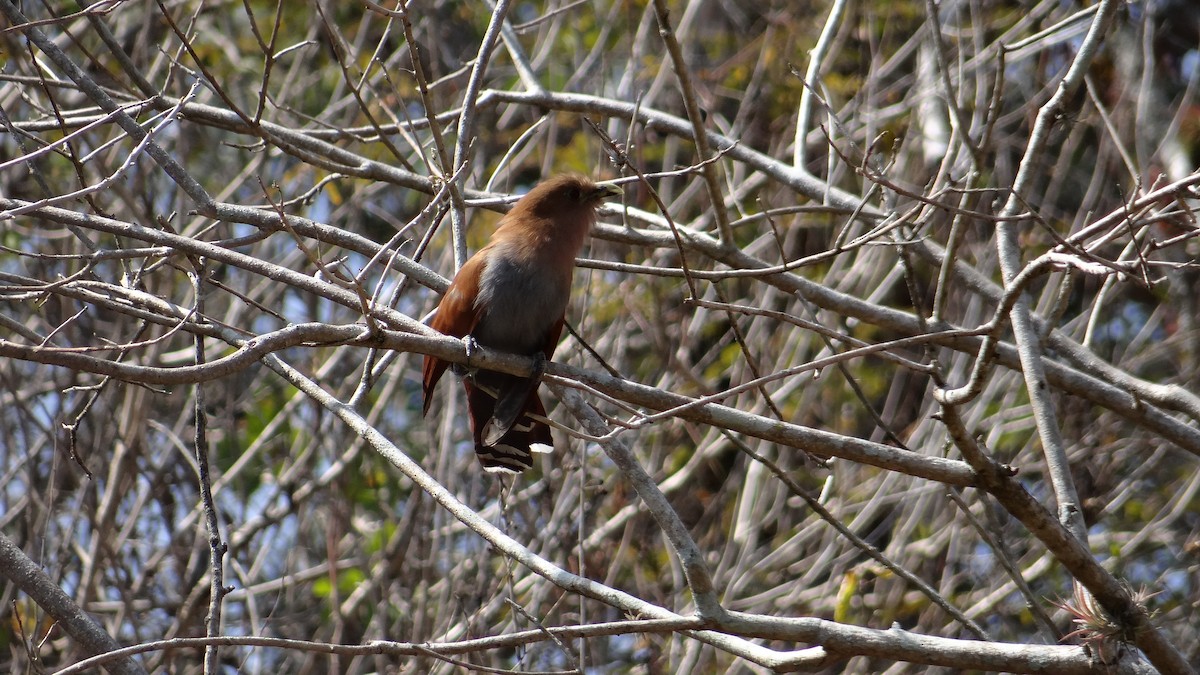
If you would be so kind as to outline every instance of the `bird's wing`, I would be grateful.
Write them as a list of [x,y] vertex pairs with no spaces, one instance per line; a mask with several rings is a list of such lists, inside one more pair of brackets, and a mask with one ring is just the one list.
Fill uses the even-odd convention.
[[[436,313],[430,323],[431,327],[446,335],[460,338],[470,334],[475,328],[479,320],[479,310],[474,302],[479,292],[479,283],[485,258],[477,254],[464,265],[455,276],[440,303]],[[432,391],[448,367],[448,363],[434,356],[426,355],[423,366],[423,414],[427,413],[432,399]]]

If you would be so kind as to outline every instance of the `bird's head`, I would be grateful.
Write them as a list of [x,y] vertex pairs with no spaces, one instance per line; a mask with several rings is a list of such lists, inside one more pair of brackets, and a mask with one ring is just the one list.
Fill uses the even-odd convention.
[[619,186],[608,184],[598,184],[584,176],[569,174],[556,176],[541,182],[519,200],[513,210],[513,214],[523,211],[534,217],[563,220],[584,216],[589,222],[594,216],[595,209],[606,199],[622,195],[623,191]]

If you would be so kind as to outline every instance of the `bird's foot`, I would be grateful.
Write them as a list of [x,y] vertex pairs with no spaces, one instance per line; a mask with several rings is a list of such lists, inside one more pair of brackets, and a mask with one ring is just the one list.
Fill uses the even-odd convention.
[[472,377],[476,369],[472,367],[470,362],[472,355],[480,346],[473,336],[467,335],[461,338],[466,354],[466,361],[464,364],[450,363],[450,370],[462,378]]
[[534,362],[533,371],[530,378],[535,386],[540,383],[546,371],[548,360],[543,352],[539,351],[531,355]]
[[472,368],[470,362],[473,352],[477,351],[479,347],[478,343],[472,335],[468,334],[461,339],[464,345],[466,356],[466,363],[464,364],[468,369]]

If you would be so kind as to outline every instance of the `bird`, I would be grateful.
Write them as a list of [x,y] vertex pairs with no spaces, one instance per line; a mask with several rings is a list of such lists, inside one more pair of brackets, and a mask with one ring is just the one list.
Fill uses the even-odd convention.
[[[623,195],[621,188],[610,184],[599,184],[582,175],[564,174],[545,179],[526,193],[500,221],[488,244],[471,257],[457,272],[428,325],[437,331],[466,341],[469,355],[472,344],[534,358],[537,366],[529,378],[483,370],[460,372],[466,393],[470,426],[478,460],[487,472],[517,474],[532,467],[532,452],[549,452],[554,447],[544,405],[537,392],[545,362],[551,358],[561,336],[572,283],[575,260],[597,218],[596,208],[606,199]],[[450,364],[443,360],[426,354],[423,365],[423,415],[428,414],[434,388]]]

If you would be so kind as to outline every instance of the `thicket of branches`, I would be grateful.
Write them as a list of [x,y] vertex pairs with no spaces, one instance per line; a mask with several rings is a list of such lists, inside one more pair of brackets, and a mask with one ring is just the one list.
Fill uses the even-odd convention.
[[[138,653],[104,661],[113,672],[611,672],[950,672],[1192,672],[1199,660],[1200,405],[1194,161],[1199,12],[1188,3],[944,1],[597,2],[165,2],[0,3],[0,396],[0,665],[14,672],[82,672],[120,645]],[[545,377],[559,448],[526,475],[504,481],[483,472],[472,456],[459,388],[444,382],[429,418],[420,417],[419,364],[423,352],[462,362],[463,346],[420,325],[454,272],[455,250],[477,250],[506,206],[539,178],[567,170],[620,182],[626,198],[606,207],[577,271],[569,331]],[[481,351],[471,363],[528,373],[527,359]]]

